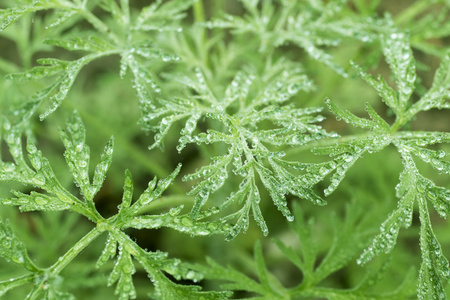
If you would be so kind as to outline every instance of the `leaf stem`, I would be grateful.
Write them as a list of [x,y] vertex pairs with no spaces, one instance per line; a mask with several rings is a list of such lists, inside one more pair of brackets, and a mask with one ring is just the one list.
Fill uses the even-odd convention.
[[194,197],[192,196],[183,195],[177,194],[178,195],[166,196],[161,197],[154,201],[144,207],[145,208],[141,210],[136,214],[142,214],[147,212],[161,209],[170,208],[182,205],[191,204],[193,205],[194,201]]
[[0,292],[0,296],[3,296],[7,291],[25,284],[29,283],[33,283],[39,275],[38,273],[32,273],[30,274],[24,275],[20,277],[12,278],[4,281],[0,281],[0,287],[2,288]]
[[425,1],[415,1],[414,3],[408,6],[400,13],[395,17],[395,20],[397,24],[404,24],[409,22],[417,16],[418,14],[423,13],[424,10],[430,5],[429,2]]
[[323,147],[327,146],[336,145],[340,143],[344,143],[355,140],[360,140],[368,137],[373,135],[373,133],[371,132],[366,132],[366,133],[351,135],[341,137],[337,138],[323,139],[317,140],[307,144],[295,148],[291,148],[285,151],[287,155],[293,155],[298,153],[303,152],[319,147]]
[[193,8],[194,12],[194,16],[195,22],[203,22],[205,21],[205,17],[204,8],[202,0],[199,0],[194,3]]
[[[205,21],[205,14],[203,2],[202,0],[197,0],[194,4],[193,6],[195,23],[200,23]],[[206,35],[206,28],[200,26],[199,31],[199,39],[203,48],[206,49],[205,45]],[[203,63],[206,67],[208,64],[208,57],[207,55],[203,55]]]
[[111,31],[108,26],[103,23],[102,21],[89,11],[84,9],[77,9],[78,12],[95,28],[101,32],[102,32],[109,36],[111,39],[116,45],[120,45],[120,39],[112,32]]
[[93,241],[104,232],[99,227],[95,227],[75,244],[74,246],[61,257],[60,257],[56,263],[49,268],[49,272],[53,276],[57,275],[76,257]]

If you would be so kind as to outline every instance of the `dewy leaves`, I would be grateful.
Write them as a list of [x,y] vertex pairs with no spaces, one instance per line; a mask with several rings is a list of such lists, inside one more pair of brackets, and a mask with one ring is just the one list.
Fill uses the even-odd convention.
[[[447,203],[450,196],[450,190],[441,187],[437,187],[432,181],[424,177],[420,174],[412,157],[410,152],[417,152],[416,148],[403,143],[403,141],[396,141],[395,144],[402,156],[405,169],[400,176],[400,183],[396,186],[397,194],[400,199],[398,207],[381,226],[381,233],[375,237],[370,247],[365,250],[357,263],[364,264],[380,253],[389,253],[395,245],[399,231],[401,227],[407,228],[411,225],[414,202],[417,202],[419,206],[421,229],[420,234],[420,241],[422,253],[422,266],[420,271],[419,280],[418,295],[419,299],[445,299],[445,295],[441,280],[449,281],[450,277],[450,268],[447,259],[443,256],[440,245],[432,230],[426,200],[433,204],[441,216],[446,217],[450,210]],[[432,153],[432,150],[423,150],[417,154],[426,152],[428,155],[422,154],[430,162],[428,151]],[[443,164],[438,159],[436,154],[434,164]],[[445,154],[439,156],[444,157]]]
[[312,150],[316,155],[328,155],[334,159],[327,162],[312,165],[307,167],[309,173],[303,177],[308,178],[313,183],[317,183],[322,180],[329,174],[333,173],[330,184],[324,191],[327,196],[333,193],[343,179],[349,168],[360,158],[366,153],[372,153],[380,151],[392,142],[392,138],[390,135],[390,127],[375,111],[367,102],[366,105],[366,110],[372,120],[361,118],[346,110],[342,110],[329,99],[325,99],[325,102],[336,116],[336,120],[342,120],[354,126],[372,131],[372,133],[358,139],[348,141],[330,146],[318,147]]
[[[256,242],[254,249],[254,262],[252,266],[253,276],[251,277],[229,266],[225,267],[208,258],[208,266],[198,265],[192,266],[206,275],[204,279],[226,281],[220,285],[224,289],[236,291],[248,291],[253,295],[247,299],[295,299],[300,298],[311,299],[315,298],[336,299],[405,299],[410,293],[410,278],[406,278],[399,288],[392,291],[384,290],[380,293],[374,294],[370,288],[376,286],[383,277],[383,268],[386,268],[386,264],[374,272],[369,271],[355,287],[348,289],[338,289],[322,286],[322,282],[334,272],[339,269],[354,257],[359,249],[355,240],[364,240],[368,237],[367,233],[357,237],[350,234],[359,228],[364,228],[363,224],[359,223],[359,218],[363,213],[356,204],[347,206],[345,221],[339,221],[335,217],[332,222],[333,230],[333,237],[328,239],[332,244],[328,253],[321,253],[318,246],[319,242],[313,236],[319,225],[311,219],[306,221],[298,205],[293,206],[296,219],[291,226],[301,244],[300,249],[295,249],[278,240],[273,241],[284,256],[303,274],[294,278],[295,286],[287,288],[267,269],[263,253],[263,248],[260,242]],[[321,255],[325,257],[317,266],[317,261]]]
[[429,214],[426,203],[424,198],[419,198],[419,209],[421,225],[420,238],[420,243],[422,254],[422,262],[419,274],[418,299],[445,299],[446,297],[443,282],[448,283],[450,279],[450,268],[448,260],[443,254],[439,243],[431,228],[431,223],[429,218]]
[[0,246],[0,255],[8,261],[11,261],[16,264],[20,265],[30,271],[35,272],[41,270],[34,265],[34,264],[30,259],[27,251],[24,244],[16,237],[12,230],[10,223],[8,221],[4,222],[0,222],[0,237],[1,241]]
[[[449,141],[447,135],[436,133],[397,132],[420,111],[432,108],[442,108],[448,93],[448,88],[445,84],[448,70],[443,69],[448,63],[446,58],[436,72],[435,81],[442,84],[437,92],[437,84],[433,82],[432,89],[413,105],[411,99],[416,79],[415,65],[407,34],[392,28],[381,35],[383,52],[390,67],[397,86],[395,90],[386,83],[381,76],[377,80],[364,72],[355,65],[362,78],[375,88],[387,106],[394,112],[396,119],[392,126],[386,122],[366,103],[366,108],[371,120],[358,117],[349,111],[343,110],[329,100],[325,101],[337,119],[369,131],[359,138],[336,145],[313,149],[316,154],[327,154],[331,157],[344,157],[350,163],[346,167],[343,163],[332,177],[330,186],[325,190],[325,194],[330,194],[342,179],[350,165],[365,152],[378,152],[391,143],[395,145],[402,158],[404,169],[400,176],[400,182],[397,186],[398,207],[381,225],[380,232],[374,239],[371,246],[364,251],[357,263],[364,264],[381,253],[390,253],[396,243],[400,228],[408,228],[412,222],[414,203],[418,203],[420,215],[420,241],[422,253],[422,265],[419,276],[418,295],[419,299],[446,299],[443,283],[449,281],[450,268],[447,260],[442,253],[440,245],[432,230],[427,203],[431,203],[442,217],[446,217],[450,212],[448,202],[450,191],[446,188],[436,186],[433,182],[420,174],[412,154],[441,173],[449,174],[449,162],[443,159],[448,155],[442,150],[432,150],[423,147]],[[439,92],[439,96],[431,96]]]
[[[199,180],[189,193],[195,196],[195,202],[192,211],[192,217],[196,217],[211,195],[223,186],[228,177],[228,169],[232,168],[234,173],[243,178],[237,191],[232,193],[228,199],[222,203],[222,209],[233,203],[243,207],[224,219],[238,218],[229,239],[248,228],[250,211],[265,235],[269,232],[259,207],[260,195],[255,180],[258,176],[277,207],[288,220],[294,219],[286,205],[285,193],[289,193],[298,197],[305,198],[317,204],[324,204],[323,200],[312,191],[312,184],[298,180],[285,165],[289,163],[282,159],[284,152],[269,150],[276,146],[287,145],[296,146],[303,145],[327,137],[334,137],[338,135],[328,133],[315,123],[322,121],[323,117],[315,114],[320,112],[321,108],[297,108],[292,104],[284,104],[301,90],[309,90],[312,84],[302,73],[301,68],[287,66],[284,61],[280,61],[267,70],[264,82],[253,82],[257,78],[252,71],[239,72],[234,78],[222,97],[215,96],[202,73],[197,69],[196,78],[180,77],[182,81],[198,95],[191,99],[183,99],[159,100],[161,105],[143,118],[149,128],[156,131],[155,142],[152,147],[161,146],[164,138],[173,124],[182,119],[187,119],[179,140],[178,150],[181,151],[187,143],[203,144],[226,143],[229,149],[222,155],[213,157],[210,164],[199,168],[195,172],[184,177],[185,181]],[[209,129],[205,132],[196,132],[199,123],[221,123],[223,131]],[[265,166],[268,162],[271,168]]]
[[[108,260],[115,257],[118,247],[118,257],[107,281],[108,287],[117,282],[116,293],[120,299],[136,299],[136,293],[133,283],[132,276],[136,271],[132,258],[143,265],[152,280],[158,282],[157,289],[177,289],[177,285],[164,277],[161,271],[166,272],[179,279],[183,278],[196,281],[201,280],[201,275],[191,271],[179,261],[167,258],[167,254],[159,251],[153,252],[142,249],[121,230],[132,227],[140,229],[144,228],[153,229],[163,227],[170,227],[182,232],[186,232],[193,236],[225,233],[229,232],[229,225],[219,222],[200,221],[218,212],[217,210],[202,213],[194,219],[187,215],[179,216],[181,209],[172,208],[168,213],[157,215],[140,215],[152,201],[157,201],[168,186],[179,172],[181,165],[169,176],[157,182],[156,178],[150,182],[147,190],[133,203],[133,183],[130,172],[126,172],[123,197],[118,214],[104,220],[95,207],[93,199],[103,183],[112,158],[112,138],[107,145],[95,170],[93,182],[91,183],[89,173],[90,152],[86,142],[86,131],[78,113],[74,112],[71,119],[67,123],[67,131],[59,131],[66,150],[65,155],[67,164],[85,201],[79,200],[59,183],[48,162],[31,142],[26,146],[32,166],[28,166],[22,155],[20,138],[16,138],[15,132],[8,122],[6,136],[10,136],[8,144],[16,164],[5,165],[2,161],[2,180],[12,180],[20,175],[22,183],[35,186],[43,191],[32,191],[29,195],[14,190],[15,198],[0,200],[3,205],[19,206],[22,211],[70,210],[84,215],[97,225],[52,266],[43,270],[35,266],[29,258],[24,244],[15,237],[8,223],[0,222],[0,235],[2,239],[0,246],[0,255],[6,259],[25,267],[30,273],[24,277],[13,278],[9,284],[0,282],[0,292],[4,293],[10,289],[32,281],[36,282],[36,288],[29,294],[33,297],[41,297],[43,293],[48,297],[70,297],[59,291],[57,278],[65,265],[101,234],[105,231],[109,232],[108,242],[97,263],[98,268]],[[198,286],[192,289],[193,295],[217,295],[214,293],[200,292]],[[38,287],[45,281],[48,286],[44,292]],[[217,293],[221,300],[227,293]],[[171,299],[166,295],[162,299]],[[35,179],[39,174],[39,182]]]
[[[66,149],[64,156],[74,178],[76,185],[79,186],[86,200],[92,202],[94,197],[98,192],[105,179],[106,173],[112,161],[112,157],[114,141],[112,137],[105,148],[100,161],[95,170],[95,174],[92,184],[91,184],[88,172],[89,172],[89,166],[90,154],[89,147],[85,144],[86,134],[84,126],[78,113],[75,112],[68,123],[67,130],[69,132],[61,131],[60,134]],[[68,132],[71,136],[69,139]]]
[[348,37],[355,38],[367,42],[372,40],[375,36],[366,25],[367,21],[362,18],[339,17],[339,12],[344,9],[345,1],[334,1],[326,3],[322,1],[309,1],[305,2],[291,1],[277,1],[277,8],[269,1],[263,1],[259,8],[256,2],[242,1],[247,11],[245,15],[240,17],[227,14],[224,18],[214,19],[205,25],[210,28],[231,28],[234,35],[243,37],[252,36],[260,40],[260,51],[270,51],[274,48],[289,44],[293,44],[301,48],[313,59],[326,65],[342,76],[347,76],[346,71],[334,61],[333,57],[322,48],[338,45],[341,38]]
[[[326,0],[242,0],[230,1],[174,0],[133,1],[125,0],[1,0],[0,5],[0,78],[8,79],[0,82],[0,182],[0,204],[4,206],[0,211],[0,296],[16,299],[155,299],[330,299],[446,299],[449,290],[448,225],[444,220],[450,213],[448,109],[450,96],[449,1],[418,0],[406,5],[404,1]],[[421,254],[406,249],[402,228],[411,228]],[[347,64],[352,60],[355,71],[367,84],[348,78]],[[269,228],[276,247],[268,246]],[[199,283],[204,278],[222,283]],[[329,110],[336,118],[324,118]],[[247,253],[253,248],[254,257],[249,259]]]
[[[44,119],[56,110],[67,96],[82,68],[93,61],[106,56],[115,55],[120,55],[122,58],[119,75],[124,76],[128,67],[132,70],[134,77],[134,85],[138,93],[141,107],[144,113],[151,107],[152,98],[147,90],[149,84],[157,94],[160,90],[152,77],[152,72],[141,63],[150,59],[157,59],[166,62],[179,59],[176,55],[167,54],[151,42],[148,38],[143,39],[138,32],[156,32],[161,31],[161,26],[165,26],[166,30],[179,31],[178,20],[184,16],[184,11],[191,6],[193,1],[181,1],[163,4],[159,1],[142,9],[141,14],[132,19],[128,1],[122,2],[120,6],[114,1],[99,1],[93,5],[89,4],[85,1],[77,1],[73,2],[61,0],[53,1],[37,1],[27,5],[8,8],[0,10],[0,32],[27,13],[39,11],[48,11],[55,19],[46,29],[58,26],[73,17],[83,18],[95,29],[84,36],[77,36],[77,31],[69,32],[65,38],[52,38],[45,40],[46,44],[60,47],[73,52],[80,51],[89,53],[72,61],[64,61],[52,58],[37,60],[42,66],[38,66],[24,72],[7,75],[10,80],[36,80],[59,75],[48,87],[37,92],[31,97],[31,101],[39,104],[45,101],[49,101],[50,105],[40,117]],[[103,21],[104,16],[100,17],[91,12],[98,5],[103,11],[110,14],[110,18],[122,25],[119,27],[109,26],[108,22]],[[156,22],[151,25],[147,22]]]

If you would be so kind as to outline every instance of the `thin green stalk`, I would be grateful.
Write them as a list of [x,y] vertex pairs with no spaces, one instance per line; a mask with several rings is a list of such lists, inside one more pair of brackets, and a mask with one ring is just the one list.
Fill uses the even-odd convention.
[[68,251],[61,257],[58,260],[54,265],[49,268],[50,273],[54,276],[59,274],[66,266],[86,248],[93,241],[104,232],[97,227],[95,227],[81,239]]
[[97,219],[102,218],[101,216],[94,207],[93,209],[86,205],[80,200],[71,194],[66,190],[58,183],[59,185],[52,190],[53,194],[54,192],[58,198],[65,203],[69,204],[71,208],[70,207],[71,210],[80,214],[95,222]]
[[162,209],[170,208],[182,205],[187,205],[185,204],[193,205],[194,201],[194,197],[193,196],[181,195],[175,195],[173,196],[165,196],[161,197],[147,205],[144,210],[140,210],[137,214],[142,214],[151,211]]
[[116,45],[120,45],[120,39],[111,31],[109,27],[102,22],[102,21],[89,11],[82,9],[78,9],[77,11],[90,23],[98,30],[101,32],[105,33],[107,35],[113,40]]
[[373,135],[373,133],[371,132],[361,134],[344,136],[344,137],[324,139],[317,140],[302,146],[300,146],[286,150],[285,151],[287,155],[295,155],[295,154],[311,150],[318,147],[324,147],[329,146],[336,145],[340,143],[344,143],[356,140],[361,140]]
[[38,273],[32,273],[30,274],[24,275],[20,277],[8,279],[9,280],[0,281],[0,286],[4,287],[3,288],[2,293],[0,295],[4,295],[7,291],[20,286],[30,283],[34,283],[39,275]]
[[195,22],[204,22],[205,20],[205,15],[204,8],[202,0],[199,0],[195,2],[193,6],[194,12],[194,16]]
[[[199,0],[194,3],[193,7],[194,13],[194,17],[195,23],[201,23],[205,21],[205,13],[204,9],[203,2],[202,0]],[[201,43],[202,46],[205,44],[206,36],[206,30],[203,26],[198,29],[199,31],[199,39]],[[207,57],[203,56],[204,65],[207,66],[208,62]],[[206,47],[202,47],[198,48],[201,49],[206,48]]]
[[400,13],[395,17],[395,20],[397,24],[406,24],[410,22],[418,15],[424,12],[424,10],[430,6],[430,3],[427,1],[415,1],[414,3],[408,6]]

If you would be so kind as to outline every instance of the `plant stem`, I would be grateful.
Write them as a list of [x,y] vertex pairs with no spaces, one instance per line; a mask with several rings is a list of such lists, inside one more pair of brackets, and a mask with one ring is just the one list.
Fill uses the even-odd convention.
[[349,135],[344,137],[325,139],[318,140],[299,147],[291,148],[285,151],[287,155],[292,155],[313,149],[318,147],[322,147],[336,145],[340,143],[344,143],[355,140],[360,140],[370,136],[374,134],[370,132],[367,133],[351,135]]
[[406,7],[406,9],[404,10],[395,17],[395,20],[397,24],[404,24],[409,22],[413,19],[419,14],[424,12],[423,11],[429,6],[430,6],[429,2],[425,1],[415,1],[414,3]]
[[[201,0],[196,1],[193,6],[194,14],[194,19],[196,23],[200,23],[205,21],[205,14],[204,10],[203,1]],[[200,35],[200,39],[202,46],[205,42],[205,32],[206,34],[205,28],[201,28],[199,29]],[[205,59],[205,66],[207,65],[207,61]]]
[[76,257],[93,241],[100,235],[104,232],[96,227],[95,227],[81,239],[68,251],[61,257],[58,260],[54,265],[49,268],[50,273],[54,276],[58,275],[72,260]]
[[34,273],[25,275],[16,278],[12,278],[4,281],[0,281],[0,285],[2,286],[6,286],[7,285],[6,289],[2,290],[3,294],[6,290],[10,290],[12,289],[28,283],[33,283],[39,275],[37,273]]
[[101,32],[102,32],[109,36],[114,43],[119,46],[120,46],[120,39],[112,32],[111,31],[108,26],[107,26],[99,19],[93,14],[89,11],[82,9],[78,9],[78,12],[95,28]]
[[143,214],[147,212],[156,210],[163,209],[171,208],[177,206],[189,204],[189,205],[193,205],[194,201],[194,197],[193,196],[181,195],[177,195],[169,196],[165,196],[161,197],[147,205],[144,209],[139,211],[138,214]]
[[194,14],[195,22],[204,22],[205,20],[204,8],[202,0],[198,0],[198,1],[194,3],[193,7],[194,11]]

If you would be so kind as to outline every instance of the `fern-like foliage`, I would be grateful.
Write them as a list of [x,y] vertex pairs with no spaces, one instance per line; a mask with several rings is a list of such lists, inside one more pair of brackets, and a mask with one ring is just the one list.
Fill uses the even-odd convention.
[[396,119],[391,126],[385,121],[366,103],[366,110],[371,119],[361,118],[348,111],[340,109],[327,98],[326,102],[337,118],[353,125],[369,131],[364,137],[327,147],[314,149],[316,154],[328,154],[333,157],[348,157],[348,165],[342,164],[332,177],[330,186],[325,190],[326,194],[333,190],[342,179],[348,167],[364,154],[380,151],[392,143],[397,149],[402,158],[404,169],[400,175],[400,182],[397,186],[396,194],[400,199],[397,208],[381,226],[381,233],[374,238],[372,245],[363,252],[358,262],[363,265],[380,253],[389,253],[395,245],[400,228],[411,226],[414,203],[418,204],[420,217],[420,242],[422,253],[422,262],[419,279],[418,294],[419,299],[446,299],[443,284],[448,282],[450,269],[447,259],[442,254],[440,245],[432,230],[427,202],[431,204],[443,218],[450,212],[448,205],[450,190],[437,186],[429,179],[420,174],[413,157],[416,157],[441,173],[450,174],[449,163],[445,159],[448,155],[442,150],[432,150],[425,147],[447,143],[450,137],[447,133],[415,131],[400,131],[417,113],[434,108],[448,109],[448,70],[449,56],[445,58],[436,72],[432,86],[418,101],[412,103],[411,96],[414,90],[416,78],[415,66],[408,40],[408,35],[397,30],[383,35],[383,52],[392,71],[396,86],[396,91],[380,76],[376,79],[364,72],[355,64],[355,68],[364,80],[375,88],[382,100],[394,112]]
[[214,19],[204,24],[210,28],[226,28],[231,29],[234,35],[258,37],[260,44],[259,51],[265,51],[288,44],[292,44],[301,48],[313,59],[326,65],[339,74],[347,77],[347,73],[344,68],[334,61],[333,57],[322,48],[338,45],[342,38],[355,38],[365,42],[372,41],[375,36],[372,30],[370,21],[363,18],[354,16],[344,17],[338,13],[345,9],[346,1],[334,1],[330,2],[318,0],[301,2],[280,0],[274,5],[273,1],[265,1],[241,0],[246,12],[245,16],[235,16],[228,14],[221,18]]
[[[7,80],[0,82],[0,181],[8,183],[9,193],[0,186],[0,204],[28,213],[31,232],[39,234],[67,231],[75,221],[62,213],[87,221],[76,231],[85,234],[78,241],[64,238],[61,249],[52,248],[56,257],[41,261],[19,221],[1,210],[0,231],[0,255],[17,270],[0,282],[0,296],[15,295],[12,288],[30,286],[26,299],[75,299],[77,280],[67,282],[67,269],[84,250],[96,255],[95,280],[84,283],[93,287],[103,280],[119,299],[151,298],[158,299],[229,299],[236,290],[256,299],[409,299],[413,275],[402,269],[405,284],[394,290],[376,290],[383,274],[396,261],[360,271],[364,264],[374,265],[398,252],[402,228],[416,227],[421,254],[416,293],[419,299],[447,299],[450,266],[435,221],[450,214],[450,188],[441,179],[450,175],[449,132],[420,130],[413,122],[432,109],[447,113],[450,106],[450,52],[444,44],[450,32],[448,0],[418,0],[402,10],[379,13],[389,6],[402,6],[401,2],[353,0],[324,1],[262,0],[217,1],[189,0],[130,1],[126,0],[5,0],[0,2],[0,44],[6,48],[0,55],[0,75]],[[275,239],[279,252],[299,270],[302,276],[292,288],[270,271],[264,241],[253,244],[255,274],[220,265],[210,258],[205,266],[183,260],[192,255],[197,259],[226,253],[211,236],[224,235],[229,245],[245,245],[237,235],[248,232],[249,241],[268,235],[270,223],[275,223],[277,234],[283,231],[278,213],[270,214],[271,203],[289,223],[301,244],[297,249]],[[375,221],[381,227],[368,226],[372,212],[357,207],[359,197],[343,188],[358,170],[362,180],[369,180],[370,170],[357,169],[363,158],[390,152],[396,155],[398,171],[393,212]],[[168,256],[181,244],[167,250],[158,242],[147,251],[133,234],[143,229],[196,238],[197,248],[186,247],[182,261]],[[346,207],[345,222],[330,218],[320,225],[305,215],[319,213],[328,202],[343,208],[347,192],[356,202]],[[46,158],[55,140],[47,141],[42,124],[57,124],[66,128],[59,130],[65,162]],[[132,157],[148,169],[139,169],[142,175],[165,174],[166,178],[148,180],[137,176],[132,166],[114,169],[114,183],[105,180],[112,165],[113,152],[127,164]],[[104,186],[119,186],[118,208],[107,216],[98,203],[111,197],[103,195]],[[130,131],[108,128],[102,119],[114,120],[118,115],[125,124],[139,124],[155,141],[147,142],[136,127]],[[425,77],[427,63],[417,52],[433,54],[441,61],[431,80]],[[92,157],[81,116],[97,130],[95,139],[101,146],[88,142],[99,158]],[[203,278],[226,281],[218,291],[195,284]],[[338,271],[350,273],[346,286],[334,287],[334,277]],[[41,212],[55,229],[45,231],[35,212]],[[348,75],[347,63],[353,67],[354,73],[368,85],[363,87]],[[143,273],[151,282],[144,292],[137,287]],[[390,76],[371,76],[368,64],[383,73],[390,69]],[[374,184],[363,191],[366,196],[380,192]],[[182,194],[166,196],[166,191],[173,182],[172,190]],[[328,227],[334,234],[323,237],[320,231]],[[75,103],[63,103],[70,95],[77,96]],[[76,86],[84,74],[88,85]],[[63,168],[73,179],[73,185],[65,179]],[[356,99],[345,104],[338,103],[339,98]],[[103,234],[107,244],[95,247]],[[151,152],[136,149],[149,143]],[[360,97],[368,97],[359,113]],[[108,76],[111,62],[117,76]],[[122,105],[104,105],[108,98]],[[337,119],[326,118],[325,107]],[[140,123],[127,113],[140,114]],[[325,251],[321,239],[331,240]],[[251,231],[252,217],[259,229]],[[127,101],[137,97],[135,108]],[[106,92],[111,81],[117,88]],[[185,169],[173,162],[182,159]],[[99,105],[92,106],[90,100],[95,98]],[[366,88],[373,93],[357,93]],[[383,55],[386,63],[377,65]],[[135,197],[134,189],[143,191]]]
[[[163,30],[172,31],[182,30],[177,22],[184,16],[183,12],[192,5],[192,1],[178,1],[167,3],[157,1],[145,7],[137,14],[130,10],[129,1],[120,1],[120,5],[115,0],[89,1],[56,1],[45,0],[41,1],[22,1],[12,4],[10,8],[0,9],[0,31],[5,29],[26,14],[42,11],[49,11],[46,27],[48,29],[69,22],[78,23],[82,19],[88,22],[93,29],[89,31],[84,31],[81,36],[75,32],[68,32],[66,36],[46,39],[45,43],[52,46],[63,48],[71,52],[86,53],[79,58],[71,61],[52,58],[40,59],[36,62],[41,65],[24,72],[9,74],[8,79],[27,81],[54,77],[49,86],[37,92],[31,97],[29,106],[34,110],[44,101],[50,102],[47,108],[40,116],[42,120],[56,110],[67,96],[81,70],[88,64],[95,60],[108,56],[117,55],[121,56],[120,75],[124,77],[128,68],[132,71],[134,85],[140,100],[141,108],[146,111],[152,98],[149,89],[157,93],[161,91],[143,61],[155,60],[166,61],[178,60],[177,56],[166,53],[152,43],[148,37],[142,37],[143,33],[159,32]],[[98,7],[104,13],[100,16],[94,14],[93,10]]]
[[378,269],[367,272],[357,285],[348,289],[338,289],[322,286],[324,281],[336,271],[340,269],[355,257],[360,249],[357,245],[356,240],[360,241],[365,240],[369,237],[367,233],[360,236],[350,234],[357,229],[366,226],[360,222],[361,209],[354,203],[346,207],[346,218],[341,222],[334,216],[332,220],[333,233],[332,245],[322,260],[318,257],[322,255],[318,246],[319,241],[313,237],[318,224],[312,219],[306,220],[299,205],[294,205],[295,222],[291,223],[291,227],[301,243],[300,249],[294,249],[286,245],[278,239],[274,239],[273,242],[284,256],[297,268],[301,271],[302,275],[294,287],[286,288],[278,278],[268,270],[264,257],[262,244],[258,241],[254,247],[254,276],[250,277],[230,266],[225,267],[208,258],[208,266],[198,265],[192,267],[205,274],[206,279],[226,281],[220,285],[224,289],[238,291],[248,291],[251,296],[245,299],[295,299],[302,298],[311,299],[315,298],[332,299],[406,299],[412,292],[412,279],[410,275],[397,289],[390,291],[385,291],[381,294],[376,291],[376,285],[382,279],[384,270],[390,262],[386,262]]
[[[285,194],[291,194],[301,198],[305,198],[316,204],[324,205],[324,201],[312,190],[313,180],[299,180],[293,171],[300,169],[301,165],[284,160],[282,151],[272,150],[274,146],[288,145],[298,146],[327,137],[333,137],[338,135],[328,133],[315,123],[324,119],[319,113],[321,108],[297,108],[294,103],[287,105],[288,100],[302,90],[310,90],[311,83],[298,67],[289,66],[283,61],[279,61],[265,71],[262,82],[254,82],[256,75],[250,70],[239,72],[221,96],[214,95],[202,73],[197,69],[196,78],[183,77],[179,79],[196,93],[192,99],[177,98],[166,100],[159,100],[160,106],[143,118],[148,122],[147,127],[156,131],[154,147],[161,145],[164,137],[174,123],[182,119],[186,120],[179,139],[178,151],[182,150],[187,143],[204,144],[225,143],[227,147],[223,154],[211,158],[211,163],[184,177],[186,181],[198,180],[189,194],[195,195],[195,203],[190,214],[195,218],[211,195],[223,186],[228,177],[230,167],[234,174],[243,178],[238,187],[221,205],[221,209],[236,203],[242,207],[222,220],[237,219],[229,238],[234,238],[241,230],[245,231],[249,224],[250,211],[264,234],[268,235],[268,229],[259,207],[260,193],[257,183],[258,176],[269,193],[275,205],[289,221],[294,218],[288,209]],[[199,122],[210,124],[217,121],[219,129],[196,132]]]
[[97,267],[101,266],[110,259],[117,260],[107,281],[108,286],[117,283],[115,292],[120,299],[135,299],[136,294],[133,284],[132,276],[136,271],[133,261],[137,261],[146,271],[151,279],[156,283],[157,299],[172,299],[173,292],[190,298],[201,296],[210,299],[223,299],[227,293],[201,292],[199,287],[187,288],[176,284],[167,279],[165,273],[171,274],[177,279],[200,280],[202,275],[184,266],[179,260],[168,258],[168,253],[157,251],[147,251],[138,246],[123,230],[127,228],[152,229],[163,227],[170,227],[193,236],[225,233],[230,230],[229,226],[220,222],[201,221],[217,211],[213,210],[203,212],[193,219],[188,215],[181,214],[182,207],[172,208],[169,212],[158,215],[143,214],[150,202],[158,200],[179,172],[181,165],[167,177],[158,181],[155,177],[150,183],[148,187],[137,200],[133,202],[133,183],[130,172],[125,172],[125,178],[123,199],[117,214],[107,219],[103,218],[95,208],[94,197],[102,186],[107,171],[112,161],[113,145],[113,137],[107,144],[96,167],[92,181],[89,174],[90,151],[85,141],[86,131],[78,113],[74,112],[67,125],[67,130],[61,131],[61,137],[66,149],[65,156],[67,164],[76,184],[82,194],[82,200],[76,197],[60,184],[48,161],[30,140],[26,146],[28,163],[22,150],[21,138],[9,123],[3,123],[4,135],[14,162],[1,162],[0,177],[2,181],[15,180],[36,189],[28,194],[13,192],[16,197],[0,199],[2,205],[17,206],[22,211],[54,211],[67,210],[78,213],[92,221],[96,226],[80,240],[54,264],[47,268],[38,268],[29,257],[23,243],[17,239],[7,222],[1,223],[0,230],[3,240],[0,250],[2,256],[27,270],[28,274],[1,283],[1,293],[5,294],[8,290],[30,282],[36,286],[28,295],[28,299],[73,299],[70,295],[57,289],[57,285],[59,274],[71,260],[94,240],[104,232],[108,232],[108,240],[105,248],[98,260]]

